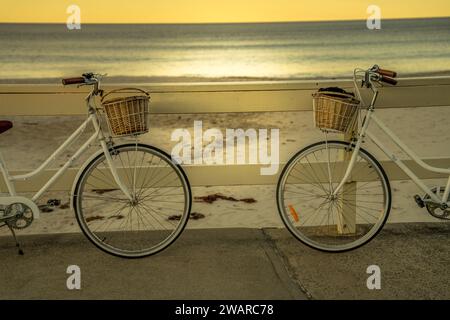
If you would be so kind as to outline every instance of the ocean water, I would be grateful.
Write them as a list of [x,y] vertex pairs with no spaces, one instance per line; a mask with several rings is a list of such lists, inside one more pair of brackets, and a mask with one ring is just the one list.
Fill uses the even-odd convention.
[[148,81],[152,79],[172,81],[183,80],[193,81],[206,78],[219,80],[248,79],[277,79],[334,78],[349,77],[355,67],[368,67],[376,63],[385,68],[395,69],[402,75],[450,73],[450,18],[435,19],[383,20],[381,30],[368,30],[365,21],[242,24],[149,25],[82,25],[81,30],[68,30],[64,24],[0,24],[0,81],[4,82],[8,79],[53,79],[65,76],[75,76],[88,71],[107,73],[110,79],[132,78],[136,81]]

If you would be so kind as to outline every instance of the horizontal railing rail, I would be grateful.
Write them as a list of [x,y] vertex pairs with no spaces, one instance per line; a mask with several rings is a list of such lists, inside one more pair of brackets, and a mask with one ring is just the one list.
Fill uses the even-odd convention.
[[[346,80],[305,81],[239,82],[221,83],[157,84],[118,84],[110,85],[105,82],[104,89],[107,91],[121,87],[137,86],[151,92],[151,113],[202,113],[303,111],[307,111],[312,109],[311,95],[320,87],[338,86],[348,89],[353,87],[352,81]],[[25,115],[71,115],[86,114],[86,109],[82,99],[88,92],[88,87],[65,87],[55,84],[0,84],[0,115],[4,116]],[[395,87],[387,86],[381,89],[381,94],[377,106],[381,108],[392,108],[446,106],[450,106],[450,77],[431,77],[427,78],[411,78],[399,79],[399,84]]]

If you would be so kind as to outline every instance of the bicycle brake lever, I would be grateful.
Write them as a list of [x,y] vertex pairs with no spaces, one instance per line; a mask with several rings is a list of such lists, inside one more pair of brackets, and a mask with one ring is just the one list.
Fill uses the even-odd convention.
[[376,64],[369,70],[373,72],[378,72],[379,68],[380,69],[379,65]]

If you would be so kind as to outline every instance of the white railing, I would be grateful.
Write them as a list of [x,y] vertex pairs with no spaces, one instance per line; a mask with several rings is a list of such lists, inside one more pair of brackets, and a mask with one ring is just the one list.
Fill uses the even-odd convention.
[[[108,91],[115,88],[137,86],[151,92],[151,113],[203,113],[226,112],[257,112],[280,111],[306,111],[312,109],[311,94],[320,87],[337,86],[348,88],[352,88],[352,81],[336,80],[334,81],[291,81],[275,82],[176,84],[127,84],[105,85],[104,89]],[[0,84],[0,115],[73,115],[86,113],[83,97],[88,93],[86,86],[79,89],[55,84],[32,84],[26,85],[8,84]],[[433,77],[431,78],[415,78],[401,79],[396,87],[386,87],[382,89],[377,107],[382,108],[405,107],[450,106],[450,77]]]
[[[130,84],[104,85],[106,91],[121,87],[139,87],[151,92],[151,113],[198,113],[308,111],[312,111],[311,94],[321,87],[336,86],[351,88],[353,83],[349,80],[299,81],[234,83],[160,84]],[[83,99],[87,92],[87,88],[64,87],[56,84],[0,84],[0,119],[12,116],[30,116],[57,115],[66,116],[87,114]],[[381,88],[380,98],[376,108],[406,108],[444,106],[450,106],[450,77],[435,77],[431,78],[416,78],[400,79],[398,86]],[[260,176],[260,165],[215,165],[213,166],[187,166],[186,170],[193,185],[275,184],[279,176]],[[53,170],[48,170],[34,180],[16,184],[18,191],[35,191]],[[52,190],[69,190],[77,168],[70,170],[53,186]],[[391,161],[384,161],[383,164],[392,180],[402,180],[407,179]],[[438,159],[428,159],[431,164],[450,167],[450,158],[440,158]],[[420,178],[435,178],[440,176],[415,169]],[[439,125],[448,126],[449,119],[444,119]],[[4,182],[0,180],[0,189],[4,190]],[[22,174],[16,171],[12,174]]]

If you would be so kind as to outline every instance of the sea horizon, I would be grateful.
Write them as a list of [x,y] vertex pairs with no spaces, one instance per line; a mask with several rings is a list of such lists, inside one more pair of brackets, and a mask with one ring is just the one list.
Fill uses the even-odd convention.
[[[304,23],[312,23],[355,22],[366,22],[366,19],[338,19],[336,20],[303,20],[281,21],[266,21],[222,22],[165,22],[161,23],[143,22],[134,23],[132,22],[108,23],[101,23],[94,22],[82,23],[82,25],[206,25],[204,24],[213,25],[245,24],[281,24]],[[395,18],[383,18],[382,22],[383,21],[392,21],[415,20],[429,20],[450,19],[450,16],[435,16],[433,17],[417,17]],[[3,24],[48,25],[66,25],[66,21],[56,22],[1,22],[0,20],[0,25]]]

